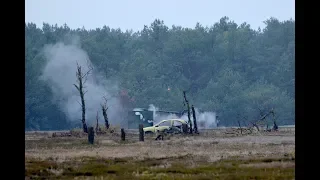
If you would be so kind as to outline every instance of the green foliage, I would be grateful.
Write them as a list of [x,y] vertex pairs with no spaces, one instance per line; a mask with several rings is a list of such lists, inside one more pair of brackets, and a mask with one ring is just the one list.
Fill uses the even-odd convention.
[[52,101],[52,94],[49,86],[39,79],[45,60],[40,52],[45,44],[55,43],[59,41],[68,42],[72,40],[73,35],[79,35],[81,42],[81,46],[88,54],[92,62],[105,78],[117,78],[122,89],[126,89],[130,98],[134,98],[136,107],[146,107],[151,103],[163,109],[172,110],[181,110],[183,106],[182,90],[188,90],[188,96],[192,104],[199,108],[217,112],[223,125],[236,125],[238,113],[250,117],[253,121],[257,116],[258,108],[266,110],[274,108],[277,115],[279,124],[294,124],[294,112],[295,34],[295,22],[291,20],[281,22],[273,18],[266,20],[266,28],[261,31],[255,31],[246,23],[239,25],[231,21],[226,17],[222,17],[219,22],[210,27],[203,27],[198,23],[193,29],[176,26],[169,28],[162,21],[157,19],[149,26],[144,26],[144,30],[137,32],[123,31],[106,27],[91,30],[79,29],[74,30],[65,25],[60,27],[43,24],[43,28],[38,28],[35,24],[29,23],[25,25],[26,53],[26,103],[25,107],[26,115],[26,129],[40,130],[70,128],[66,115]]

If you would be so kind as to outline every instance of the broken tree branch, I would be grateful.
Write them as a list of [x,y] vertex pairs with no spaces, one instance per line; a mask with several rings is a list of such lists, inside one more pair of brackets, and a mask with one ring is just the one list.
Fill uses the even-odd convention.
[[78,104],[81,106],[81,104],[77,99]]
[[79,92],[79,87],[75,84],[74,85]]

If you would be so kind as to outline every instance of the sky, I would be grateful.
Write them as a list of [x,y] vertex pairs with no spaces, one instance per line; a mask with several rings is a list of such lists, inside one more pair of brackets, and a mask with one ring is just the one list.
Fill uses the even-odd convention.
[[164,21],[164,24],[170,28],[173,25],[191,28],[194,28],[197,22],[204,26],[210,26],[219,21],[221,17],[226,16],[238,24],[245,22],[250,24],[251,28],[256,29],[260,27],[262,30],[265,26],[263,22],[271,17],[275,17],[281,21],[295,19],[295,0],[90,0],[25,0],[25,23],[34,22],[39,28],[44,23],[63,25],[65,23],[72,29],[80,28],[91,29],[101,28],[105,25],[111,28],[120,28],[125,31],[131,29],[134,31],[142,30],[145,25],[149,26],[156,18]]

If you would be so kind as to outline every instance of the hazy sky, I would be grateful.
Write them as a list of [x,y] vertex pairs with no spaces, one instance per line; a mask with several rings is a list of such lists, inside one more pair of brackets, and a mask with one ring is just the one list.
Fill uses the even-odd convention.
[[44,22],[61,25],[65,23],[72,28],[80,28],[84,26],[87,29],[94,29],[105,25],[112,28],[131,29],[135,31],[142,29],[144,25],[150,25],[157,17],[164,22],[170,28],[173,24],[193,28],[198,22],[204,26],[210,26],[219,21],[220,17],[227,16],[238,24],[245,22],[251,25],[252,28],[257,29],[258,27],[265,28],[263,21],[271,17],[274,17],[282,21],[283,20],[295,19],[295,0],[90,0],[25,0],[25,21],[35,23],[41,27]]

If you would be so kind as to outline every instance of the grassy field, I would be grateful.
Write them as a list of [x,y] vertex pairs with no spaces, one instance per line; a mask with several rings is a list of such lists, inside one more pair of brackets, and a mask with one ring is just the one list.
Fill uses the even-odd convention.
[[52,137],[52,133],[37,133],[35,132],[26,134],[25,143],[25,175],[26,179],[129,179],[205,179],[295,179],[295,131],[291,129],[283,129],[279,132],[263,132],[252,135],[244,135],[238,136],[224,133],[228,130],[207,130],[199,135],[180,135],[166,136],[163,141],[155,141],[153,136],[146,136],[144,142],[138,142],[138,133],[132,132],[126,132],[126,141],[121,142],[119,132],[95,136],[95,144],[91,145],[87,143],[87,137]]

